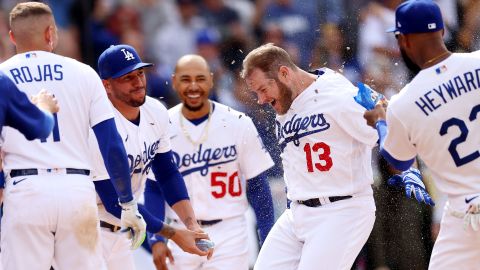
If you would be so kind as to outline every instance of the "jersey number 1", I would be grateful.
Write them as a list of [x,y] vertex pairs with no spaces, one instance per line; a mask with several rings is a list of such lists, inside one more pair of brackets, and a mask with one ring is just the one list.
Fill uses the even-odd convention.
[[[317,142],[311,147],[310,143],[306,143],[304,146],[304,150],[306,157],[307,166],[308,172],[314,172],[314,165],[317,170],[322,171],[329,171],[333,164],[333,160],[330,156],[330,146],[323,142]],[[313,162],[312,158],[313,152],[317,153],[320,150],[322,150],[322,153],[318,154],[319,161],[323,161],[323,163],[319,162]]]
[[[56,142],[60,141],[60,137],[59,130],[58,122],[57,113],[53,113],[54,119],[54,126],[52,132],[53,137],[53,141]],[[46,138],[45,139],[41,139],[41,142],[44,143],[47,141]]]

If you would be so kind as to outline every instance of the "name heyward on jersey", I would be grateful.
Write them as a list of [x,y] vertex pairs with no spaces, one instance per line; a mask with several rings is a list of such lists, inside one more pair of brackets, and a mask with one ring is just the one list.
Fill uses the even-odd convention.
[[476,90],[480,88],[480,69],[476,69],[460,75],[458,75],[449,80],[444,82],[431,90],[426,91],[424,95],[420,96],[418,100],[415,101],[415,103],[422,112],[427,116],[428,116],[443,105],[454,99],[462,95],[462,92],[466,94],[472,90]]

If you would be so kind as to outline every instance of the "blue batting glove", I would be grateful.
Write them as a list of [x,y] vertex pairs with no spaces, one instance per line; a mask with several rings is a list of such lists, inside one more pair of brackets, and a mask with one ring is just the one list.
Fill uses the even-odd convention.
[[388,184],[394,186],[401,187],[405,187],[406,196],[411,199],[411,194],[413,193],[415,197],[418,202],[423,202],[428,205],[434,206],[435,204],[430,195],[427,193],[425,185],[422,181],[422,177],[419,170],[415,168],[411,167],[411,168],[405,171],[400,175],[396,175],[392,177],[388,180]]
[[355,101],[363,107],[368,110],[373,110],[377,102],[384,98],[385,97],[381,94],[375,91],[368,86],[360,82],[357,85],[358,89],[359,89],[357,94],[354,98]]

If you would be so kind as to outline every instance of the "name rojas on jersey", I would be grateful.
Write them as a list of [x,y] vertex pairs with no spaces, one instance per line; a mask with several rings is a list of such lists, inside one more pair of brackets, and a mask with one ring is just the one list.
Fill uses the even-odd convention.
[[276,121],[277,137],[278,143],[282,152],[289,142],[293,142],[295,146],[299,147],[301,138],[307,136],[324,131],[330,128],[330,124],[326,120],[322,112],[319,114],[314,114],[307,116],[302,116],[298,117],[298,115],[294,114],[291,119],[287,120],[283,125],[277,120]]
[[21,83],[29,83],[35,81],[35,82],[46,81],[58,81],[63,80],[63,66],[59,64],[52,65],[50,64],[44,64],[42,65],[37,65],[36,68],[31,68],[27,66],[23,66],[18,68],[13,68],[9,70],[10,73],[14,81],[17,85]]

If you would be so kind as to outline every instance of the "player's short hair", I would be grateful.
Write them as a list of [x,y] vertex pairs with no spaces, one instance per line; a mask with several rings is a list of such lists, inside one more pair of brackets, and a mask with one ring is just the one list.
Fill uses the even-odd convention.
[[11,11],[9,17],[9,23],[11,28],[15,20],[28,18],[33,16],[34,18],[35,16],[48,15],[53,16],[51,8],[46,4],[38,2],[23,2],[25,3],[20,3],[15,6]]
[[288,53],[283,49],[277,46],[272,43],[268,43],[261,46],[251,51],[246,57],[243,61],[243,69],[241,72],[241,77],[245,79],[245,78],[249,76],[255,68],[257,68],[264,72],[267,78],[276,79],[278,78],[278,71],[281,66],[286,66],[296,71],[298,68],[293,61]]

